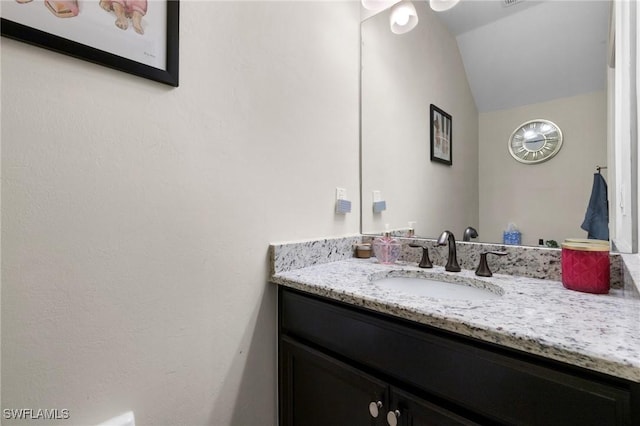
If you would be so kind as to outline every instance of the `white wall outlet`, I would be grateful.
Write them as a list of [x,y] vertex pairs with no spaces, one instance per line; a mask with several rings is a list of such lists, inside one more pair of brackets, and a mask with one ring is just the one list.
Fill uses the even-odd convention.
[[337,187],[336,190],[336,200],[346,200],[347,198],[347,190],[344,188]]
[[382,201],[381,191],[379,190],[373,190],[372,192],[373,198],[373,202],[377,202]]

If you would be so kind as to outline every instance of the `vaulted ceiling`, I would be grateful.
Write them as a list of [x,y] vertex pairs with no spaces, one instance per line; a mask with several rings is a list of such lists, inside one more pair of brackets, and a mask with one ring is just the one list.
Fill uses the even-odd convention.
[[524,0],[507,7],[499,0],[462,0],[455,8],[438,14],[452,34],[456,36],[474,98],[479,111],[483,112],[509,108],[606,89],[607,51],[609,28],[610,0],[562,0],[540,1]]

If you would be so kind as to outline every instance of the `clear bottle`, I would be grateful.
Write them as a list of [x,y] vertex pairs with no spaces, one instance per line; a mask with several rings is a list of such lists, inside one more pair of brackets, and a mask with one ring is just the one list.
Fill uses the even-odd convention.
[[415,226],[416,222],[414,221],[410,221],[408,222],[409,228],[407,234],[408,237],[411,238],[415,237]]
[[376,237],[373,242],[373,252],[379,263],[386,264],[394,264],[399,258],[401,254],[402,244],[397,240],[391,236],[388,223],[385,227],[386,229],[382,237]]

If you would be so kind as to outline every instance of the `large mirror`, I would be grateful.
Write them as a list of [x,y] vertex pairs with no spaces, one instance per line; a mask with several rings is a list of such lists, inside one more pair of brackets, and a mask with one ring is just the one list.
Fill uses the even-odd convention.
[[[538,245],[540,239],[559,241],[573,237],[586,238],[587,234],[581,227],[590,198],[596,166],[607,166],[607,48],[610,5],[609,1],[522,1],[518,2],[464,0],[447,12],[434,13],[427,2],[414,1],[420,22],[410,33],[396,35],[389,30],[389,10],[362,21],[361,129],[361,231],[365,234],[381,233],[388,223],[391,229],[407,228],[412,221],[418,236],[432,238],[449,228],[460,240],[466,227],[473,226],[480,236],[472,241],[503,243],[503,230],[512,223],[520,231],[523,245]],[[508,143],[511,134],[522,124],[535,118],[554,122],[562,131],[564,142],[557,155],[544,163],[527,164],[517,161],[509,154]],[[451,116],[451,165],[431,160],[431,104]],[[374,211],[374,200],[385,201],[376,205],[380,211]],[[600,171],[607,181],[607,168]]]

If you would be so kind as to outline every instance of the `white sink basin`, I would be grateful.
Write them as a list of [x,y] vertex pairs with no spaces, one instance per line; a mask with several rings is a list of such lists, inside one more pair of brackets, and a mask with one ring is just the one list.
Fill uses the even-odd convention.
[[415,296],[423,296],[440,299],[457,300],[483,300],[500,298],[501,294],[488,289],[474,287],[458,283],[445,282],[426,278],[406,277],[388,277],[373,281],[373,284],[379,288],[384,290],[403,293]]

